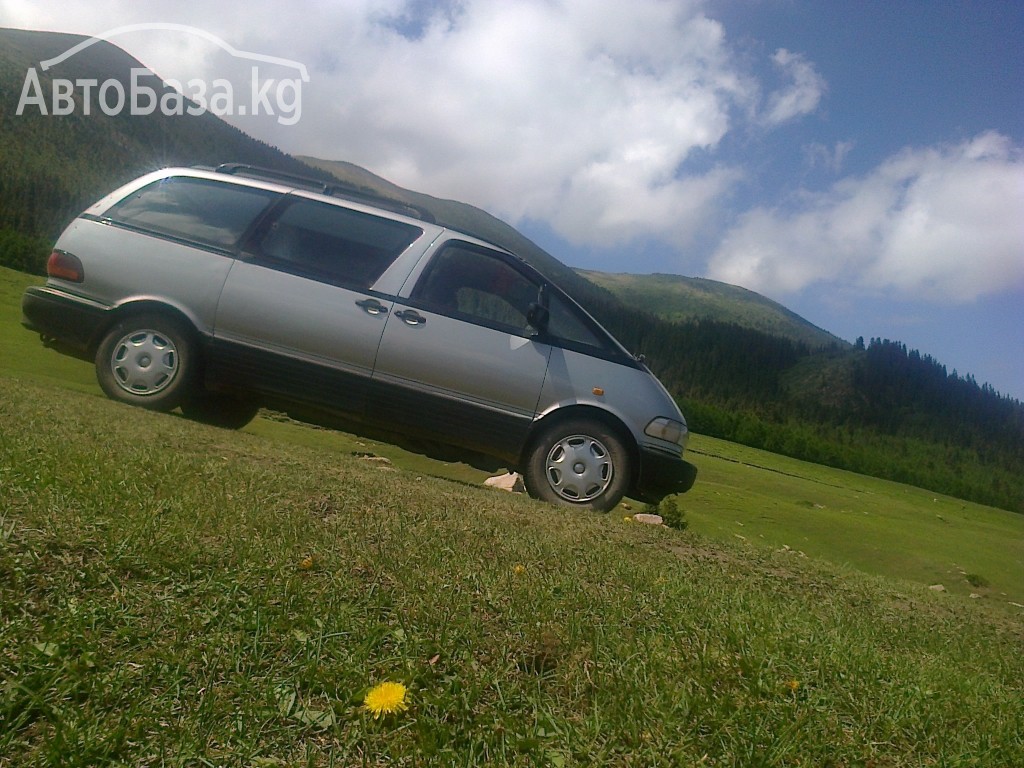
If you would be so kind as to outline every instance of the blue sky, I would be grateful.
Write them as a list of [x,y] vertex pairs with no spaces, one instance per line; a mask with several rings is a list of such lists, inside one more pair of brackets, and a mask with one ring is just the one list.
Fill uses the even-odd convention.
[[[403,186],[472,203],[506,219],[569,265],[610,271],[671,273],[722,279],[761,292],[841,337],[895,338],[1014,397],[1024,395],[1024,2],[767,0],[474,0],[354,0],[330,2],[99,0],[58,4],[0,0],[0,25],[99,34],[116,25],[169,22],[199,27],[238,48],[301,61],[311,76],[302,87],[302,119],[289,126],[268,117],[225,116],[244,130],[290,152],[358,163]],[[165,31],[135,31],[110,38],[166,78],[228,78],[244,93],[251,70],[200,37]]]
[[[839,176],[866,175],[902,150],[960,144],[987,132],[997,132],[1014,146],[1017,216],[1023,217],[1024,172],[1019,155],[1024,138],[1024,3],[995,0],[984,2],[904,0],[900,2],[723,2],[718,16],[736,36],[768,49],[783,45],[801,51],[814,65],[829,86],[819,109],[800,123],[797,136],[776,136],[770,152],[775,162],[769,175],[782,184],[771,194],[776,204],[795,189],[824,189],[831,183],[819,165],[809,172],[798,156],[805,146],[849,144]],[[776,296],[790,307],[845,338],[881,336],[899,339],[933,355],[961,373],[970,372],[1005,393],[1024,398],[1024,218],[1014,218],[1016,266],[1003,273],[1008,281],[963,302],[950,295],[915,300],[914,290],[898,293],[853,291],[839,304],[811,290]],[[968,246],[962,256],[968,263],[978,257]]]

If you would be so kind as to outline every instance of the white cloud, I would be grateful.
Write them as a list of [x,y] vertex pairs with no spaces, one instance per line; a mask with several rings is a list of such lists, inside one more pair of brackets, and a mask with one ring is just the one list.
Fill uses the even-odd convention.
[[[356,162],[402,185],[479,205],[514,222],[530,219],[546,221],[571,242],[605,246],[620,245],[638,234],[683,244],[708,219],[739,176],[737,170],[703,162],[700,172],[681,173],[684,163],[698,153],[705,158],[759,98],[759,85],[736,65],[721,24],[704,15],[701,0],[562,0],[469,0],[459,3],[383,2],[218,4],[185,0],[173,7],[151,0],[39,6],[0,0],[0,16],[30,27],[71,29],[88,35],[108,28],[102,19],[116,18],[120,24],[167,20],[201,27],[240,48],[298,60],[309,66],[311,81],[302,88],[302,119],[294,127],[232,120],[240,127],[291,152]],[[197,41],[141,32],[114,40],[166,78],[244,76],[244,72]],[[793,87],[777,97],[771,113],[781,120],[806,108],[805,61],[782,51],[775,60],[794,80]]]
[[761,120],[765,125],[774,126],[813,112],[817,107],[826,89],[825,80],[803,56],[780,48],[773,55],[772,60],[778,70],[791,81],[786,87],[769,95],[766,112],[762,115]]
[[[311,86],[312,101],[330,107],[304,126],[313,155],[353,159],[406,186],[473,202],[512,220],[540,219],[573,242],[606,245],[619,244],[638,234],[679,238],[708,213],[694,215],[694,209],[714,203],[736,174],[716,168],[695,179],[678,179],[679,166],[694,152],[715,147],[730,128],[730,111],[735,103],[748,99],[750,86],[732,69],[722,27],[683,3],[549,2],[474,2],[453,19],[437,17],[416,40],[378,29],[371,47],[353,54],[358,60]],[[327,90],[339,94],[333,99],[323,97]]]
[[804,195],[792,210],[757,208],[743,214],[710,260],[710,276],[777,296],[794,293],[816,285],[851,283],[867,290],[893,292],[898,295],[953,302],[969,302],[980,296],[1024,287],[1024,226],[1020,223],[1024,204],[1024,151],[999,133],[987,132],[960,144],[904,151],[883,163],[870,174],[840,181],[828,192]]

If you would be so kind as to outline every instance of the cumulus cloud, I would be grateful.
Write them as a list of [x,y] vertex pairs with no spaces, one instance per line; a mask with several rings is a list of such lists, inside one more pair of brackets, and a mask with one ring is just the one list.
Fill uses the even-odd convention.
[[1024,207],[1024,151],[999,133],[988,132],[958,144],[906,150],[883,163],[867,175],[841,180],[825,193],[805,194],[789,209],[758,207],[743,214],[712,257],[708,268],[712,277],[778,296],[832,283],[851,283],[867,290],[952,302],[970,302],[981,296],[1024,287],[1024,231],[1020,217]]
[[[740,64],[721,24],[706,14],[703,0],[560,0],[463,0],[373,0],[283,4],[267,0],[251,0],[245,4],[182,0],[171,9],[160,0],[98,0],[89,4],[44,5],[16,0],[0,0],[0,18],[10,24],[97,34],[117,24],[165,21],[197,26],[241,49],[297,60],[309,67],[310,81],[302,85],[300,121],[284,126],[271,117],[229,117],[238,127],[294,153],[355,162],[406,187],[473,203],[513,222],[542,221],[571,243],[605,247],[620,247],[635,238],[659,239],[681,249],[716,220],[744,173],[717,157],[719,143],[745,119],[771,128],[817,109],[826,83],[804,56],[781,48],[770,58],[781,86],[765,96],[763,84]],[[172,32],[132,32],[113,40],[166,78],[230,78],[244,94],[250,63],[233,60],[206,40]],[[834,163],[841,163],[845,149],[835,148]]]
[[[704,171],[695,178],[681,178],[680,167],[693,153],[715,147],[729,129],[733,105],[749,98],[750,84],[733,70],[722,27],[684,3],[642,2],[628,4],[609,2],[478,2],[465,4],[456,15],[438,14],[414,38],[386,28],[376,29],[372,48],[311,89],[313,101],[327,108],[307,125],[313,155],[351,158],[406,186],[471,201],[512,220],[543,219],[571,242],[616,245],[640,234],[682,239],[729,187],[736,173],[723,167]],[[321,97],[326,88],[339,95],[334,99]],[[319,131],[327,123],[334,131]]]
[[[116,18],[122,24],[159,20],[197,25],[238,47],[303,61],[312,79],[302,87],[302,119],[294,126],[234,119],[238,126],[292,152],[356,162],[404,186],[477,204],[512,221],[542,220],[571,242],[613,247],[640,235],[682,244],[706,221],[740,176],[738,170],[707,160],[737,120],[752,113],[761,95],[758,83],[737,64],[721,24],[705,15],[700,0],[562,0],[468,0],[459,3],[392,0],[309,4],[247,3],[243,13],[237,3],[213,4],[184,0],[171,11],[154,0],[97,0],[100,6],[57,8],[0,0],[0,14],[27,25],[96,33],[107,29],[102,19]],[[165,77],[228,76],[230,62],[215,51],[200,51],[202,41],[139,32],[114,40]],[[774,60],[793,84],[769,99],[769,120],[779,122],[812,108],[815,74],[802,57],[780,50]],[[696,154],[702,157],[699,171],[685,166]]]

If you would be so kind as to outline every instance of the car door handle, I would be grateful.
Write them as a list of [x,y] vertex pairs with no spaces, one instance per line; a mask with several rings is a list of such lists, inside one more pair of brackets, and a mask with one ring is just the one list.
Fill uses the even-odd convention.
[[395,316],[403,320],[407,324],[413,326],[425,324],[428,319],[414,310],[408,309],[396,312]]
[[388,311],[387,307],[374,298],[369,298],[354,302],[369,314],[374,315],[386,314]]

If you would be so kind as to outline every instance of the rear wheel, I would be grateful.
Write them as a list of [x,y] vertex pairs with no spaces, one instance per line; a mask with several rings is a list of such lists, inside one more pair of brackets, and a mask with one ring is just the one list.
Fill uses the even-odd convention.
[[629,452],[622,440],[614,431],[598,421],[586,419],[567,419],[546,428],[534,442],[527,459],[524,477],[526,488],[531,496],[553,503],[601,511],[609,511],[619,503],[628,488],[631,471]]
[[97,351],[95,361],[98,382],[106,395],[112,399],[158,411],[170,411],[187,396],[193,385],[196,351],[190,334],[182,323],[170,317],[156,314],[144,314],[130,317],[120,321],[106,334]]

